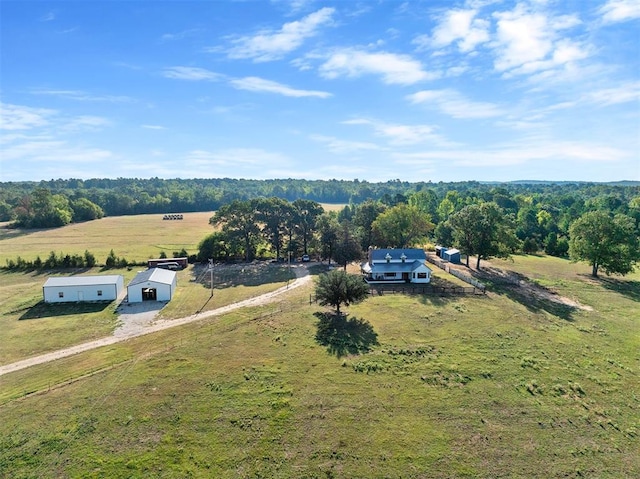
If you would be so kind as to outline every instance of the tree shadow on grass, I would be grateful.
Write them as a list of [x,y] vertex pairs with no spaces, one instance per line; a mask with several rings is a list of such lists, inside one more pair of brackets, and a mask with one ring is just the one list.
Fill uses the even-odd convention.
[[329,353],[337,357],[341,357],[352,354],[362,354],[370,351],[374,345],[378,345],[377,334],[369,322],[363,319],[354,318],[349,318],[345,315],[337,315],[332,313],[320,312],[313,314],[318,318],[316,338],[316,342],[322,346],[326,346]]
[[28,320],[61,316],[81,314],[96,313],[105,310],[113,301],[93,302],[61,303],[47,303],[40,301],[22,314],[18,320]]
[[[493,282],[484,278],[488,290],[496,294],[504,295],[513,301],[519,303],[525,307],[530,311],[536,313],[544,311],[552,315],[569,322],[574,322],[573,314],[578,308],[569,304],[565,304],[560,301],[553,301],[518,285],[502,282]],[[538,287],[542,290],[546,293],[546,288]],[[549,291],[548,295],[553,295]]]
[[599,278],[602,286],[609,290],[614,291],[634,301],[640,302],[640,281],[634,280],[624,280],[606,277],[607,278]]

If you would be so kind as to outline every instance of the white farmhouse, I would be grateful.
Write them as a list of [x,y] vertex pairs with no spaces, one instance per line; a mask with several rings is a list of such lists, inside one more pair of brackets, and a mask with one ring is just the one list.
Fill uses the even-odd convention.
[[111,301],[116,300],[124,288],[124,279],[122,275],[100,275],[98,276],[49,277],[43,286],[43,290],[44,302],[49,303],[76,302],[99,301]]
[[369,251],[368,262],[360,266],[365,279],[369,283],[429,283],[431,279],[431,270],[426,264],[426,255],[423,249],[373,249]]
[[160,268],[151,268],[137,274],[133,280],[127,285],[128,302],[133,303],[147,301],[171,301],[177,285],[177,275],[175,271],[168,270]]

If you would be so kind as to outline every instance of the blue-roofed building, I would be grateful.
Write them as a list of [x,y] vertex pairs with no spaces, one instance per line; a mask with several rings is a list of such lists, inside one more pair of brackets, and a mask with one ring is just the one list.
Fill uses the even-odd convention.
[[368,261],[360,266],[365,279],[369,283],[429,283],[431,279],[431,270],[426,264],[426,255],[423,249],[370,249],[369,254]]

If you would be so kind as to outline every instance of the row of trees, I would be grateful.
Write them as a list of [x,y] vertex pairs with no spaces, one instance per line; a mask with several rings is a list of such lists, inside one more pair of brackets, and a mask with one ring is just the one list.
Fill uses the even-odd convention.
[[244,201],[257,198],[277,197],[292,202],[298,199],[305,199],[323,203],[338,203],[356,205],[371,200],[390,206],[411,201],[429,214],[430,220],[437,225],[462,206],[480,201],[493,201],[506,211],[516,216],[518,237],[522,240],[529,239],[530,246],[543,247],[550,233],[554,233],[560,238],[566,235],[570,223],[587,211],[604,208],[619,213],[629,214],[629,202],[640,195],[638,184],[540,183],[519,183],[487,184],[475,182],[440,183],[391,181],[374,183],[364,181],[283,179],[279,180],[205,179],[132,179],[120,178],[83,180],[76,179],[35,182],[0,182],[0,221],[18,221],[22,227],[57,227],[70,221],[79,222],[106,216],[158,213],[181,213],[195,211],[214,211],[236,200]]
[[[475,268],[480,268],[481,260],[493,257],[507,257],[516,252],[530,252],[539,250],[538,246],[526,246],[532,238],[521,239],[522,225],[518,223],[517,215],[493,201],[484,201],[479,196],[437,213],[438,223],[432,222],[428,206],[424,203],[425,192],[418,192],[391,206],[378,201],[369,200],[357,205],[350,205],[338,212],[332,211],[325,212],[320,204],[307,200],[297,200],[292,203],[276,198],[235,201],[221,208],[210,220],[211,224],[221,228],[202,241],[198,255],[200,260],[240,258],[249,261],[257,256],[283,258],[311,251],[342,265],[361,259],[369,247],[407,248],[431,242],[458,247],[465,255],[468,267],[470,255],[476,257]],[[638,226],[640,222],[640,202],[632,201],[630,209],[636,216],[599,209],[583,214],[568,225],[563,237],[559,239],[556,231],[549,232],[544,247],[550,254],[569,254],[572,259],[588,261],[593,267],[592,274],[596,277],[600,268],[607,273],[627,274],[640,258],[640,249],[638,243]],[[552,215],[538,214],[544,220],[538,223],[554,224]],[[442,201],[451,201],[450,195]]]

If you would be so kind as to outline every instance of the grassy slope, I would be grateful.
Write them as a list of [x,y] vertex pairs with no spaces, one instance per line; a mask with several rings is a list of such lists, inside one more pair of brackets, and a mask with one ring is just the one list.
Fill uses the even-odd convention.
[[506,291],[484,297],[449,298],[379,295],[349,309],[350,316],[368,320],[371,328],[352,329],[351,344],[377,336],[378,344],[367,354],[338,357],[316,341],[319,307],[308,303],[310,290],[294,291],[288,302],[239,312],[199,324],[178,328],[0,378],[0,390],[13,390],[31,382],[47,385],[47,378],[115,365],[110,369],[58,389],[0,405],[0,476],[18,477],[364,477],[639,477],[640,469],[637,446],[640,429],[640,337],[638,333],[639,274],[622,281],[593,281],[581,274],[588,268],[552,258],[523,257],[503,264],[596,309],[592,311],[560,310],[541,302],[530,303]]

